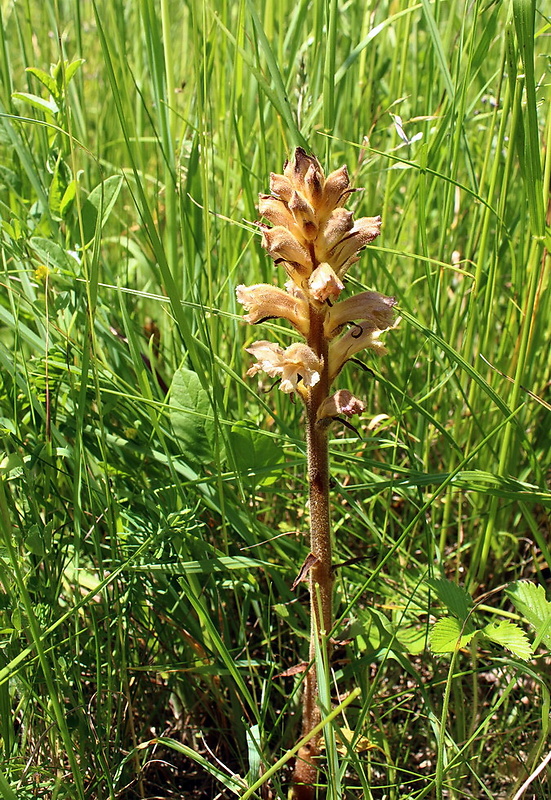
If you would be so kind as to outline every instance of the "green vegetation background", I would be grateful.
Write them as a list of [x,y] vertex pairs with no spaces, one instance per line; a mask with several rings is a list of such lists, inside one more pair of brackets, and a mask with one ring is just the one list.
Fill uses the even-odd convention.
[[[483,621],[515,617],[502,587],[521,577],[545,584],[549,562],[550,320],[548,189],[551,169],[550,21],[531,1],[243,0],[95,0],[2,0],[0,58],[0,418],[2,439],[0,499],[0,791],[5,798],[197,798],[267,796],[243,790],[295,744],[301,673],[292,674],[307,654],[306,590],[290,588],[307,552],[303,438],[300,405],[244,376],[250,360],[242,347],[254,337],[288,340],[292,333],[271,323],[254,330],[242,323],[234,286],[282,279],[258,243],[256,200],[295,145],[304,145],[331,171],[346,162],[354,185],[366,188],[353,200],[357,215],[383,215],[383,232],[354,270],[353,283],[397,297],[401,323],[386,337],[390,355],[347,370],[342,381],[369,405],[358,432],[333,428],[334,524],[338,569],[335,661],[325,687],[327,708],[358,686],[362,691],[328,729],[327,785],[330,798],[511,797],[538,765],[547,738],[549,698],[545,656],[524,663],[487,642],[449,658],[428,648],[429,624],[440,611],[426,578],[448,576],[476,596]],[[286,765],[270,781],[274,797],[285,797]],[[531,797],[549,797],[544,771],[530,786]]]

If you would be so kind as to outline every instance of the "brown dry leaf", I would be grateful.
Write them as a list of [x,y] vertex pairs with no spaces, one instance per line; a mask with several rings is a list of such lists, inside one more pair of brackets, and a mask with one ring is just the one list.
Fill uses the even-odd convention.
[[306,558],[298,574],[293,583],[291,588],[293,590],[297,587],[299,583],[305,581],[310,570],[319,560],[314,554],[310,552]]
[[308,666],[308,662],[301,662],[298,664],[293,666],[282,672],[278,674],[273,676],[273,680],[284,677],[290,677],[299,674],[303,673],[307,670]]

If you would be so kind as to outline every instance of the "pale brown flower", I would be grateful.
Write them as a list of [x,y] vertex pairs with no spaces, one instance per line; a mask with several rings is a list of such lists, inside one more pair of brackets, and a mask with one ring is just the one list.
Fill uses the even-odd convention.
[[334,271],[330,264],[323,262],[313,271],[308,281],[308,285],[309,291],[313,298],[322,304],[328,299],[334,300],[339,297],[340,293],[344,289],[344,285]]
[[[353,190],[349,187],[349,176],[345,166],[333,172],[326,179],[320,164],[314,156],[310,156],[301,148],[297,148],[292,159],[285,164],[283,175],[272,173],[270,180],[271,195],[260,195],[259,212],[275,226],[269,234],[264,227],[263,245],[274,260],[299,265],[299,271],[287,270],[293,279],[307,276],[321,263],[328,263],[340,278],[356,259],[357,253],[380,233],[380,217],[365,217],[354,222],[352,212],[345,210],[343,206]],[[281,233],[280,228],[286,228],[287,237]],[[310,249],[311,244],[314,248],[313,255]]]
[[[331,231],[332,236],[328,239],[325,247],[319,249],[323,249],[323,260],[327,260],[333,267],[336,273],[340,276],[344,275],[351,264],[357,260],[356,256],[364,247],[375,239],[380,233],[381,217],[365,217],[354,221],[353,225],[340,236],[335,236],[335,230]],[[320,251],[319,255],[320,259],[322,255]]]
[[396,303],[395,299],[372,291],[366,291],[350,297],[337,303],[330,308],[325,319],[324,326],[325,332],[328,337],[334,336],[345,323],[366,321],[369,327],[387,330],[393,326],[394,316],[393,310]]
[[325,419],[331,419],[341,414],[343,414],[348,417],[358,414],[362,414],[365,409],[364,403],[352,394],[349,390],[341,389],[331,396],[325,399],[318,409],[317,416],[317,421]]
[[243,318],[252,325],[273,318],[285,318],[306,338],[309,330],[309,322],[308,305],[304,300],[292,295],[280,288],[265,284],[257,284],[249,286],[240,285],[236,287],[236,297],[249,313]]
[[[382,332],[393,327],[394,299],[375,292],[365,292],[339,301],[344,285],[343,278],[362,250],[380,234],[381,217],[364,217],[354,220],[353,213],[344,207],[353,191],[346,166],[342,166],[326,177],[319,161],[299,147],[284,165],[283,174],[272,173],[270,177],[270,194],[259,194],[259,213],[269,224],[257,222],[262,234],[262,245],[276,264],[283,265],[289,278],[284,290],[265,284],[237,287],[237,296],[249,313],[244,318],[252,324],[276,317],[288,320],[308,344],[293,344],[285,350],[276,344],[258,342],[248,350],[259,360],[249,371],[250,376],[262,369],[273,377],[280,377],[282,391],[297,391],[307,401],[308,389],[318,383],[323,369],[327,370],[325,385],[330,385],[348,359],[365,347],[383,355],[385,349],[380,339]],[[349,404],[339,392],[322,402],[325,415],[336,408],[329,403],[341,403],[343,415],[352,407],[358,408],[359,401]],[[323,363],[322,354],[327,352],[327,342],[329,346],[327,363]],[[342,332],[345,325],[351,326],[347,332]]]
[[340,337],[332,341],[329,347],[329,362],[328,366],[330,383],[338,375],[345,363],[357,353],[364,349],[372,349],[379,355],[384,355],[387,351],[380,340],[380,336],[383,331],[379,329],[371,327],[365,323],[362,325],[353,327]]
[[262,240],[262,245],[273,259],[287,261],[305,268],[305,274],[310,274],[312,270],[312,261],[308,250],[285,226],[279,225],[272,228],[262,226],[263,235]]
[[306,344],[294,343],[285,349],[277,344],[262,340],[252,344],[246,350],[256,358],[257,362],[246,372],[250,377],[260,371],[265,371],[270,377],[281,377],[281,382],[279,388],[286,393],[290,393],[296,390],[300,380],[305,387],[311,387],[319,382],[323,363]]

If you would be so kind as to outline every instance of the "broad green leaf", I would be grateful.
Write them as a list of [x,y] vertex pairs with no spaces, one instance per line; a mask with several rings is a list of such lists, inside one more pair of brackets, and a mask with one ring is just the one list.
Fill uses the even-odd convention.
[[458,649],[465,647],[471,640],[477,631],[473,631],[467,633],[463,632],[458,620],[453,617],[446,617],[436,622],[433,626],[429,634],[429,643],[431,648],[434,653],[438,653],[453,652]]
[[396,634],[397,638],[400,643],[407,651],[410,655],[417,655],[424,651],[426,645],[427,635],[426,627],[424,625],[419,627],[411,626],[401,626],[397,629]]
[[270,485],[279,478],[280,469],[274,470],[276,466],[284,461],[284,455],[282,449],[273,438],[264,434],[260,431],[250,427],[245,423],[237,423],[231,427],[231,445],[236,467],[244,480],[253,485]]
[[28,67],[25,71],[30,74],[34,75],[50,93],[53,97],[57,97],[58,89],[56,81],[52,76],[41,69],[36,67]]
[[544,587],[528,581],[518,581],[506,588],[506,593],[510,598],[518,612],[530,623],[535,630],[537,639],[542,641],[547,648],[551,649],[551,604],[546,598]]
[[82,65],[86,59],[78,58],[70,63],[66,63],[65,70],[65,78],[66,84],[68,84]]
[[[473,604],[472,599],[466,590],[450,580],[443,578],[437,579],[428,579],[426,582],[433,590],[449,612],[459,619],[463,623],[468,620],[469,614]],[[469,623],[467,629],[469,631],[472,627]]]
[[47,100],[31,93],[21,92],[14,92],[11,98],[21,100],[28,103],[33,107],[40,110],[54,115],[59,112],[59,107],[53,98]]
[[60,168],[60,163],[58,162],[54,170],[50,184],[48,195],[49,206],[52,213],[55,216],[60,214],[61,203],[67,188],[63,173],[63,169]]
[[260,728],[258,725],[254,725],[246,730],[247,747],[248,753],[249,769],[247,777],[247,781],[255,780],[259,777],[261,766],[261,739]]
[[97,231],[101,229],[109,217],[118,197],[123,181],[122,175],[114,175],[109,177],[97,186],[91,191],[83,205],[82,210],[84,237],[84,244],[88,244],[94,237]]
[[503,646],[509,650],[520,659],[527,660],[532,656],[532,649],[529,641],[526,635],[519,626],[509,620],[503,620],[498,622],[494,622],[489,624],[483,628],[483,633],[491,640]]
[[40,533],[39,529],[37,525],[32,525],[29,530],[25,538],[25,544],[29,552],[36,556],[41,557],[45,556],[45,545],[44,540]]
[[174,375],[170,389],[170,416],[173,428],[181,446],[183,457],[194,463],[212,462],[213,454],[212,441],[214,431],[211,406],[207,393],[202,386],[199,377],[195,372],[184,367],[180,367]]
[[67,186],[63,195],[60,202],[59,211],[60,215],[63,217],[66,215],[72,204],[76,195],[77,181],[72,179]]
[[53,240],[40,237],[34,237],[30,239],[30,243],[34,251],[44,264],[50,268],[56,267],[62,270],[67,271],[73,274],[78,264],[74,257],[72,256]]

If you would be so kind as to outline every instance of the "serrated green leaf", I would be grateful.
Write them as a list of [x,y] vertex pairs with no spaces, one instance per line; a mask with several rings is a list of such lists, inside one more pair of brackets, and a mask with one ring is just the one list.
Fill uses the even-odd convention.
[[14,92],[11,98],[21,100],[28,103],[33,107],[40,110],[54,115],[59,112],[59,107],[53,98],[47,100],[31,93],[21,92]]
[[211,407],[207,393],[202,386],[199,377],[195,372],[184,367],[180,367],[174,375],[170,389],[170,418],[175,433],[180,443],[184,457],[194,463],[212,462],[213,454],[212,442],[214,431]]
[[[466,590],[450,580],[443,578],[437,579],[428,579],[426,582],[433,590],[449,612],[459,619],[463,624],[467,621],[473,604],[472,599]],[[473,627],[468,623],[467,632]]]
[[278,479],[279,471],[274,475],[274,468],[285,460],[282,449],[273,438],[265,435],[259,430],[251,428],[244,423],[236,423],[231,429],[230,440],[236,466],[244,480],[251,484],[258,485],[269,485]]
[[547,648],[551,649],[551,604],[546,598],[544,587],[528,581],[517,581],[505,590],[517,610],[529,623],[535,630],[537,639],[544,643]]
[[519,626],[509,620],[504,620],[491,623],[484,627],[483,632],[486,637],[506,648],[520,659],[527,660],[532,656],[532,647],[526,635]]
[[453,652],[458,649],[465,647],[475,635],[476,631],[463,632],[459,622],[455,617],[445,617],[434,624],[431,629],[429,635],[429,642],[431,649],[434,653],[438,653]]

